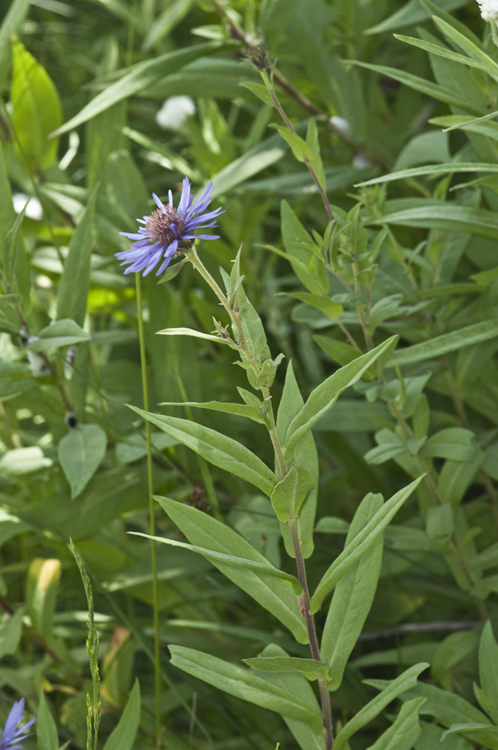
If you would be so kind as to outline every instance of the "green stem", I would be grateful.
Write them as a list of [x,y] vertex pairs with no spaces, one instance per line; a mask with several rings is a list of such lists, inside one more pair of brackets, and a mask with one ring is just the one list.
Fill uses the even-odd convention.
[[[156,732],[156,745],[159,749],[161,742],[161,679],[159,625],[159,608],[156,543],[152,538],[151,547],[153,605],[154,640],[155,692]],[[140,273],[135,273],[139,336],[144,410],[149,412],[149,400],[146,355],[142,306],[142,298]],[[147,452],[147,472],[148,482],[150,535],[154,537],[156,533],[155,522],[155,511],[153,495],[154,490],[153,479],[153,467],[151,433],[151,422],[145,421]]]

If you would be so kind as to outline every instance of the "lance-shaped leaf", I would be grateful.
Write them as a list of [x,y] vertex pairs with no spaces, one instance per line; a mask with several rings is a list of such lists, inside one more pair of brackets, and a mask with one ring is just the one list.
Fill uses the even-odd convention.
[[45,351],[49,349],[68,346],[90,340],[90,335],[86,332],[74,321],[70,319],[63,319],[55,322],[40,331],[37,337],[33,337],[30,341],[28,347],[30,351],[37,352]]
[[289,717],[306,722],[316,731],[320,731],[322,724],[321,712],[312,710],[306,702],[297,697],[259,677],[249,670],[242,668],[196,650],[177,646],[170,646],[172,664],[190,674],[234,696]]
[[[365,186],[404,179],[412,179],[416,177],[438,175],[454,174],[470,172],[483,172],[498,173],[498,164],[484,163],[463,162],[461,163],[449,163],[421,166],[394,172],[357,184],[356,187]],[[473,120],[469,121],[466,117],[465,124],[475,121]],[[495,117],[498,113],[496,112],[489,116]],[[464,119],[460,117],[462,124]],[[484,118],[476,118],[479,121]]]
[[[296,672],[262,672],[261,675],[264,680],[285,690],[289,695],[293,695],[308,704],[313,711],[320,710],[317,699],[311,685],[303,675]],[[284,715],[283,718],[302,750],[325,750],[325,740],[322,726],[318,732],[314,732],[309,725],[304,722],[295,720]],[[265,657],[289,657],[284,649],[274,644],[267,645],[261,655]]]
[[381,735],[381,737],[367,750],[411,750],[421,733],[421,728],[419,720],[419,712],[421,707],[425,702],[424,698],[408,700],[402,707],[392,726]]
[[327,410],[331,408],[343,391],[358,381],[371,364],[395,341],[397,337],[391,337],[370,352],[359,357],[337,371],[317,387],[310,395],[308,399],[288,427],[285,439],[285,449],[287,461],[291,458],[296,446],[302,438],[316,423]]
[[460,734],[490,750],[498,750],[498,728],[486,724],[470,723],[458,723],[450,725],[452,726],[442,734],[441,741],[443,742],[445,738],[454,734]]
[[159,335],[167,335],[169,336],[184,335],[211,341],[218,343],[230,345],[230,341],[228,339],[224,339],[220,336],[197,331],[193,329],[181,327],[182,328],[172,328],[161,330],[156,333]]
[[131,405],[131,409],[177,440],[193,450],[211,463],[257,486],[261,491],[270,496],[276,481],[275,475],[259,458],[240,443],[212,429],[185,419],[163,416],[144,411]]
[[213,401],[200,403],[198,402],[162,402],[157,405],[164,406],[186,406],[224,412],[239,416],[247,417],[260,424],[264,424],[264,418],[261,410],[252,405]]
[[141,702],[140,697],[140,686],[137,678],[131,692],[123,712],[116,727],[110,735],[105,744],[103,750],[132,750],[135,744],[136,735],[139,727]]
[[314,614],[318,611],[325,597],[334,587],[339,580],[353,567],[375,542],[397,512],[406,500],[419,484],[425,475],[422,475],[397,493],[387,501],[331,565],[324,575],[311,599],[310,613]]
[[498,336],[498,320],[488,320],[441,335],[424,342],[400,349],[393,353],[386,366],[393,367],[423,361],[434,358],[453,351],[459,351],[464,347],[486,341]]
[[491,622],[488,620],[485,625],[481,636],[479,652],[479,670],[481,687],[484,694],[488,697],[493,708],[490,715],[494,722],[498,723],[498,645],[495,639]]
[[[331,677],[330,690],[336,690],[341,684],[345,667],[360,634],[374,598],[382,563],[383,535],[381,534],[375,543],[357,563],[341,578],[336,587],[327,616],[321,644],[321,660],[329,666]],[[383,495],[369,493],[362,501],[355,514],[346,539],[346,549],[360,532],[383,506]]]
[[299,673],[311,680],[315,680],[321,677],[329,680],[329,671],[326,665],[319,661],[312,659],[308,659],[289,657],[266,657],[261,657],[253,658],[242,660],[247,664],[260,671],[271,673]]
[[[252,561],[269,566],[268,560],[262,555],[244,538],[222,523],[193,507],[181,504],[168,498],[156,497],[157,501],[191,543],[205,549]],[[300,611],[295,593],[282,581],[254,571],[236,567],[211,558],[214,565],[228,578],[258,602],[289,628],[298,642],[308,643],[308,637],[305,623]]]
[[280,522],[285,523],[292,517],[299,517],[302,508],[308,496],[315,484],[315,480],[312,473],[307,469],[299,465],[291,468],[287,475],[276,485],[272,493],[271,498],[272,506]]
[[342,750],[346,745],[350,737],[358,731],[375,717],[393,700],[399,695],[412,687],[416,684],[418,675],[431,665],[424,662],[413,666],[400,675],[398,678],[393,681],[378,695],[361,709],[341,730],[336,737],[334,744],[334,750]]
[[128,532],[133,535],[139,536],[172,546],[183,548],[202,555],[208,559],[248,570],[260,575],[266,575],[277,578],[292,586],[297,595],[302,594],[302,587],[298,579],[294,576],[278,569],[268,563],[263,563],[246,559],[241,557],[218,552],[166,538],[154,536],[138,532]]

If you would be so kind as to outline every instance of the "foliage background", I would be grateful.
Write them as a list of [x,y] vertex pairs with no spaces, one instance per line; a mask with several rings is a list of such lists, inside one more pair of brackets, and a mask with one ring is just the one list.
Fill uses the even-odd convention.
[[[424,660],[432,665],[424,680],[475,703],[472,684],[478,680],[478,647],[483,618],[496,620],[498,583],[497,300],[497,124],[492,120],[444,133],[442,129],[497,110],[496,70],[489,71],[430,53],[392,37],[397,32],[451,49],[453,44],[430,18],[435,6],[386,0],[173,0],[3,1],[0,37],[1,141],[0,237],[3,241],[0,362],[0,596],[5,615],[0,624],[0,717],[5,717],[14,699],[25,696],[30,712],[38,714],[40,687],[57,722],[60,743],[83,749],[86,741],[86,694],[91,674],[85,649],[87,600],[68,539],[73,539],[92,581],[100,644],[103,712],[100,735],[104,741],[112,730],[138,677],[142,698],[137,748],[153,745],[153,670],[151,662],[151,582],[148,544],[125,532],[148,530],[144,424],[125,404],[142,405],[134,279],[123,276],[112,254],[127,246],[117,231],[134,231],[135,218],[151,212],[151,191],[163,197],[187,175],[197,190],[213,179],[216,204],[224,204],[219,241],[201,244],[202,258],[215,276],[219,264],[228,270],[241,243],[245,291],[264,321],[273,355],[283,351],[305,396],[344,360],[343,332],[324,312],[289,295],[304,292],[296,267],[267,247],[274,246],[296,258],[281,226],[281,200],[288,202],[308,232],[325,233],[328,219],[312,179],[271,124],[282,124],[277,112],[240,84],[261,80],[244,53],[263,38],[286,86],[276,87],[284,107],[302,137],[310,117],[316,118],[329,198],[338,219],[361,203],[360,222],[372,239],[386,226],[374,282],[367,281],[373,303],[390,298],[372,331],[376,345],[396,333],[412,355],[400,355],[384,389],[366,380],[345,395],[315,429],[321,472],[317,518],[332,517],[349,522],[365,492],[392,494],[428,466],[443,501],[442,513],[424,483],[395,519],[397,530],[386,532],[382,573],[364,629],[333,700],[333,716],[344,723],[376,693],[362,679],[393,679],[401,669]],[[169,665],[167,645],[179,643],[240,663],[275,642],[296,656],[306,655],[282,627],[203,559],[160,544],[159,553],[165,747],[297,748],[281,718],[208,686]],[[212,316],[222,317],[215,300],[187,264],[173,282],[158,285],[152,275],[144,283],[150,402],[234,400],[246,377],[212,342],[154,335],[167,326],[212,331]],[[215,509],[273,563],[294,572],[282,551],[278,527],[266,499],[157,431],[154,435],[154,491],[210,512]],[[195,419],[237,438],[270,464],[271,448],[251,421],[196,409]],[[309,571],[312,588],[342,546],[346,526],[339,520],[319,525]],[[439,0],[442,19],[449,10],[494,61],[497,53],[473,1]],[[178,130],[162,129],[155,118],[165,98],[181,95],[193,96],[198,111]],[[365,189],[356,183],[427,163],[441,169]],[[445,721],[429,710],[415,748],[437,747]],[[357,298],[343,296],[341,321],[364,348]],[[388,714],[380,716],[350,742],[352,749],[369,747],[389,724]],[[10,193],[34,196],[44,211],[40,218],[14,213]],[[181,539],[166,515],[157,510],[158,534]],[[411,434],[395,431],[394,403],[405,414]],[[451,750],[481,745],[457,735],[442,743]],[[449,164],[476,164],[465,173],[447,173]],[[277,401],[286,370],[281,365],[273,392]],[[463,568],[450,541],[456,533],[464,558]],[[164,407],[170,415],[191,416],[180,408]],[[329,296],[344,292],[333,277]],[[443,345],[428,342],[456,331]],[[67,122],[58,140],[47,136]]]

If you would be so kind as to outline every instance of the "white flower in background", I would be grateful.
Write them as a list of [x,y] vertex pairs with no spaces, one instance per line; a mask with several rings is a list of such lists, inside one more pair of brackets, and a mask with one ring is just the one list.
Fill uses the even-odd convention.
[[349,123],[346,119],[338,116],[333,116],[330,118],[330,122],[338,132],[345,136],[351,136],[351,131]]
[[363,154],[357,153],[354,158],[352,163],[355,168],[360,169],[365,169],[372,166],[373,163],[366,157]]
[[23,193],[15,193],[12,198],[14,207],[17,214],[21,213],[25,206],[29,202],[26,211],[26,216],[36,220],[41,220],[43,217],[43,210],[41,204],[37,198],[28,196]]
[[180,130],[187,118],[196,112],[195,104],[192,98],[188,96],[175,96],[167,99],[159,111],[156,116],[156,121],[160,127],[175,130]]
[[498,21],[498,0],[477,0],[480,7],[481,17],[486,21]]

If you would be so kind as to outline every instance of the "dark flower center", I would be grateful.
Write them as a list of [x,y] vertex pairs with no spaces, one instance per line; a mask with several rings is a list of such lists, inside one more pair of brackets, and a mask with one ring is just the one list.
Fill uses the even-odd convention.
[[[164,205],[164,210],[158,209],[154,211],[148,219],[145,226],[154,242],[160,242],[167,246],[176,239],[181,239],[185,229],[185,221],[181,218],[176,209],[172,208],[168,205]],[[170,228],[173,223],[175,225],[176,233]]]

